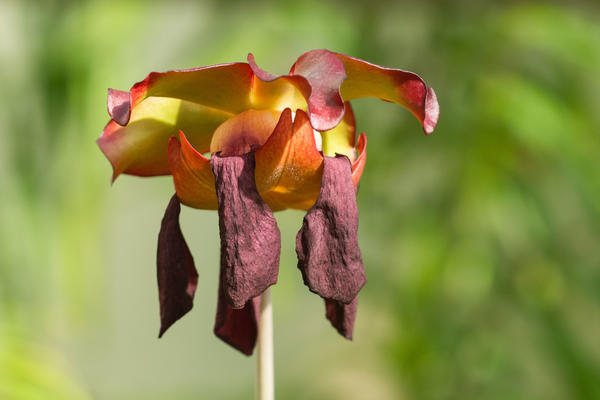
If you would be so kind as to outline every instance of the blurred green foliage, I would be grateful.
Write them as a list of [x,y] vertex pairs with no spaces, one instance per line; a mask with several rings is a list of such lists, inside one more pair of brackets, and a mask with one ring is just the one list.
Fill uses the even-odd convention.
[[5,0],[0,3],[0,127],[0,399],[134,399],[251,398],[253,362],[235,353],[212,336],[218,257],[217,219],[213,213],[184,210],[183,227],[199,266],[201,280],[194,310],[160,341],[154,277],[155,240],[162,212],[173,189],[168,178],[145,179],[122,177],[110,188],[110,167],[94,143],[106,121],[106,87],[125,89],[151,71],[243,60],[250,50],[266,70],[283,73],[304,50],[326,47],[383,65],[417,71],[437,92],[442,112],[437,131],[424,138],[415,119],[399,107],[371,99],[354,103],[358,126],[369,136],[368,159],[359,194],[361,216],[360,239],[370,283],[363,290],[354,343],[345,343],[324,321],[322,303],[306,291],[295,268],[293,241],[303,213],[287,212],[279,214],[283,248],[280,283],[275,288],[277,393],[284,399],[600,399],[600,117],[600,6],[593,2],[390,2],[259,2],[29,1]]

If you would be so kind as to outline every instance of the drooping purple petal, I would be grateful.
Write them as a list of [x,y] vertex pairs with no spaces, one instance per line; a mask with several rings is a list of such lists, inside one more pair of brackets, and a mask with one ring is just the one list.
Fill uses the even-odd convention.
[[183,236],[179,223],[180,203],[176,194],[171,199],[163,218],[158,240],[157,263],[157,272],[160,308],[161,326],[159,334],[159,339],[171,325],[193,308],[193,299],[197,284],[198,276],[192,256]]
[[211,159],[211,164],[215,177],[215,185],[218,202],[219,223],[221,242],[221,282],[225,299],[234,308],[243,308],[250,299],[259,295],[268,287],[277,282],[280,252],[280,233],[271,210],[258,193],[254,179],[255,161],[253,151],[246,154],[224,157],[217,153]]
[[333,300],[325,299],[326,313],[327,318],[338,332],[348,340],[352,340],[353,336],[354,325],[356,317],[358,302],[358,296],[351,303],[346,304]]
[[358,210],[354,185],[352,180],[351,165],[347,157],[339,155],[335,157],[324,157],[324,166],[320,193],[317,201],[304,218],[303,225],[296,237],[296,250],[298,257],[298,267],[301,271],[306,285],[314,292],[325,298],[348,304],[352,302],[366,281],[362,259],[357,239],[358,219]]
[[227,301],[221,284],[220,284],[216,318],[214,329],[215,335],[236,349],[248,356],[252,354],[255,346],[258,333],[258,325],[260,301],[260,297],[256,297],[248,301],[242,309],[234,309]]

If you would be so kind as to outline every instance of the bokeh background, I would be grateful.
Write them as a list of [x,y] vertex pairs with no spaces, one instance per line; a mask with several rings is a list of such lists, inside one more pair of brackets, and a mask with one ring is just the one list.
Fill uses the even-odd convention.
[[201,275],[194,309],[160,340],[155,268],[156,239],[162,214],[173,190],[170,178],[145,179],[123,176],[110,186],[111,167],[94,143],[107,120],[106,88],[127,89],[149,72],[244,60],[250,50],[264,69],[284,74],[300,53],[315,48],[327,48],[387,66],[416,71],[436,90],[442,113],[436,133],[425,138],[416,119],[401,107],[370,98],[353,102],[359,129],[369,136],[368,159],[358,198],[361,215],[360,240],[369,281],[362,292],[354,342],[345,342],[325,321],[322,301],[305,288],[295,264],[294,239],[304,213],[289,211],[278,214],[283,247],[280,282],[273,290],[275,316],[276,390],[279,399],[600,399],[600,3],[596,2],[392,1],[254,1],[0,1],[0,400],[252,399],[255,360],[240,355],[211,335],[216,301],[219,241],[216,213],[184,209],[181,223]]

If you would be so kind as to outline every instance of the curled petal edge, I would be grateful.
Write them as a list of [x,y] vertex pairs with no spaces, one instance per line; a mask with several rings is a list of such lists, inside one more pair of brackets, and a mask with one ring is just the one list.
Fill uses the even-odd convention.
[[439,106],[434,90],[426,84],[420,76],[412,72],[399,69],[382,67],[357,58],[338,53],[334,53],[343,62],[348,78],[342,83],[340,90],[342,97],[347,101],[358,98],[367,97],[372,97],[402,105],[414,114],[421,123],[426,135],[432,134],[436,126],[439,118]]
[[424,132],[428,135],[432,133],[436,126],[439,118],[439,106],[434,90],[425,84],[422,78],[413,72],[383,67],[349,56],[322,49],[307,52],[300,56],[292,67],[289,75],[275,75],[261,69],[255,62],[254,56],[250,53],[247,60],[255,76],[266,83],[282,79],[288,80],[298,88],[307,101],[309,117],[313,128],[320,131],[333,129],[342,120],[345,110],[344,101],[362,97],[373,97],[399,104],[405,107],[415,115],[422,124]]
[[343,64],[333,53],[326,50],[314,50],[301,55],[291,68],[289,75],[277,76],[261,69],[256,63],[252,53],[248,54],[247,61],[255,76],[264,82],[273,82],[277,80],[286,80],[293,84],[302,93],[308,104],[307,109],[312,128],[319,131],[329,130],[337,126],[344,116],[345,107],[339,89],[342,82],[346,77]]
[[108,112],[112,120],[121,126],[126,126],[130,118],[131,112],[131,97],[129,92],[122,91],[108,88],[108,92],[107,105]]
[[355,150],[356,149],[358,156],[356,160],[352,164],[352,178],[356,191],[358,191],[358,188],[361,177],[364,170],[367,155],[366,151],[367,145],[367,138],[364,132],[359,136]]

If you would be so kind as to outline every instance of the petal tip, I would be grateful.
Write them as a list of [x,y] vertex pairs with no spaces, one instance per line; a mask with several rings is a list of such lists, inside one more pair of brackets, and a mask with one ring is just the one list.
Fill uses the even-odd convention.
[[432,87],[428,87],[427,92],[425,103],[425,117],[423,121],[423,128],[426,135],[430,135],[434,130],[438,122],[439,116],[439,104],[437,100],[437,97]]
[[256,77],[265,82],[270,82],[279,78],[280,77],[276,75],[262,69],[258,66],[252,53],[248,53],[247,60],[249,66]]
[[111,179],[110,182],[111,186],[112,186],[117,178],[121,173],[122,171],[119,170],[118,167],[115,162],[109,155],[103,146],[104,141],[103,135],[96,140],[96,142],[101,151],[109,161],[111,165],[112,171]]
[[178,197],[175,193],[169,202],[162,220],[158,238],[157,261],[157,277],[159,294],[160,316],[161,325],[159,333],[159,339],[165,333],[168,328],[190,311],[193,307],[193,300],[198,280],[198,274],[195,268],[193,257],[182,234],[179,222],[180,204]]
[[111,118],[119,125],[124,126],[128,124],[130,118],[131,110],[131,98],[129,92],[122,91],[109,88],[108,91],[107,106],[108,112]]
[[358,304],[358,297],[348,304],[344,304],[330,299],[325,299],[326,313],[326,317],[341,336],[352,342]]

